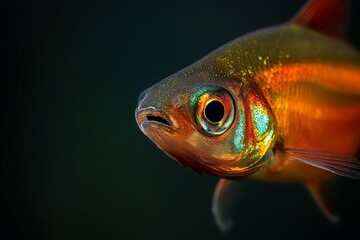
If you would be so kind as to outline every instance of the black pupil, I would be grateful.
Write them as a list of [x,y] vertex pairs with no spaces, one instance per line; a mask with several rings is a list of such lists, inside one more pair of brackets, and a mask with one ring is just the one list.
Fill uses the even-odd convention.
[[221,121],[224,116],[224,107],[222,103],[220,101],[214,100],[207,104],[205,111],[206,118],[210,121],[214,123]]

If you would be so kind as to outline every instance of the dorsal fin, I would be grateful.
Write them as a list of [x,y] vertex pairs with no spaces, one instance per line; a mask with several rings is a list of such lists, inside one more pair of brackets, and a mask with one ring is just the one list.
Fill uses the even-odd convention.
[[295,23],[306,26],[313,29],[332,37],[343,40],[345,40],[344,28],[347,18],[349,10],[349,5],[347,0],[309,0],[307,4],[300,10],[293,20]]

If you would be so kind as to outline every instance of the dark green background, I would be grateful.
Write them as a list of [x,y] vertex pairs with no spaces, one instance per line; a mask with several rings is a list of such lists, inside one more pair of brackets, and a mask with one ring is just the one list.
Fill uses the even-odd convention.
[[[1,176],[0,239],[247,239],[343,239],[354,234],[357,238],[360,225],[360,201],[359,182],[344,179],[338,183],[340,196],[338,201],[344,220],[337,226],[328,223],[319,212],[302,186],[275,185],[248,183],[243,190],[234,213],[235,229],[227,234],[221,234],[213,222],[210,210],[211,196],[217,180],[209,176],[201,176],[182,167],[167,157],[138,130],[134,117],[137,98],[141,91],[169,75],[183,68],[228,41],[247,32],[287,21],[301,7],[303,0],[243,1],[228,0],[222,1],[118,1],[44,1],[6,1],[0,4],[1,26],[2,83],[1,92]],[[355,0],[352,9],[353,15],[349,31],[352,44],[359,46],[359,28],[355,14],[359,15],[359,2]]]

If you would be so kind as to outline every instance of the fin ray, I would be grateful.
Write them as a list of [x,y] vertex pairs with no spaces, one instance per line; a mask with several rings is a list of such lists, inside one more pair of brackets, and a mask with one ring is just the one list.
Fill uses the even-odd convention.
[[324,151],[319,149],[291,148],[282,148],[281,151],[291,156],[293,160],[294,160],[308,164],[312,166],[320,168],[338,175],[355,179],[360,179],[360,161],[353,157]]
[[328,35],[338,39],[345,40],[344,30],[344,26],[346,22],[349,9],[349,5],[347,0],[311,0],[306,4],[294,18],[294,22],[301,25],[306,26]]

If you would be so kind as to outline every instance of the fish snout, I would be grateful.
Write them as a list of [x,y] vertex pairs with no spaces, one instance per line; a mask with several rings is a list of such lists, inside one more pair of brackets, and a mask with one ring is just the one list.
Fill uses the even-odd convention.
[[135,115],[136,121],[139,127],[144,133],[155,132],[160,133],[167,132],[173,132],[179,128],[179,122],[177,118],[177,113],[173,109],[171,104],[167,104],[167,100],[163,98],[165,94],[159,94],[159,89],[153,86],[140,93],[138,100],[138,105],[135,111]]
[[135,117],[138,124],[141,129],[143,129],[143,124],[147,124],[154,125],[152,124],[163,125],[168,127],[172,126],[171,125],[166,114],[155,107],[150,105],[145,101],[148,95],[148,94],[150,87],[142,92],[141,92],[138,98],[138,106],[135,111]]

